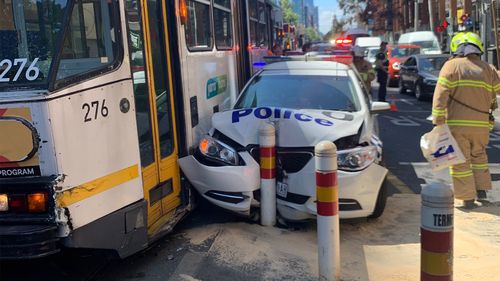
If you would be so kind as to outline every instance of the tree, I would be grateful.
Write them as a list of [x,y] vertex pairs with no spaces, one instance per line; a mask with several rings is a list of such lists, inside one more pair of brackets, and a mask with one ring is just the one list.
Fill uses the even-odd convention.
[[368,22],[366,21],[368,20],[363,17],[367,6],[368,6],[370,1],[364,0],[339,0],[339,6],[343,11],[344,16],[346,16],[346,22],[350,23],[351,24],[355,23],[362,24]]
[[293,4],[288,0],[280,0],[280,4],[283,12],[283,19],[285,23],[298,24],[299,16],[298,14],[293,11]]
[[316,41],[320,41],[321,39],[321,37],[317,31],[312,27],[309,27],[305,29],[305,35],[306,41],[312,42]]

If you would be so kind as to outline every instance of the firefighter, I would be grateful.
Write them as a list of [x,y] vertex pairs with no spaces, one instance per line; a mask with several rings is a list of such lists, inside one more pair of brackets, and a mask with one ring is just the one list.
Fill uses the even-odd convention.
[[481,61],[480,56],[484,51],[484,47],[479,36],[472,32],[465,32],[454,35],[449,47],[454,56],[445,63],[440,72],[437,85],[434,93],[432,109],[433,121],[434,125],[448,124],[451,131],[466,159],[465,163],[450,167],[450,172],[452,179],[456,198],[464,201],[463,207],[470,209],[476,207],[475,199],[487,199],[486,191],[492,188],[491,178],[488,166],[486,147],[489,141],[489,134],[490,126],[489,117],[492,111],[497,107],[496,98],[496,92],[500,87],[500,79],[495,71],[488,63]]
[[354,46],[352,50],[353,60],[353,64],[354,64],[369,92],[371,92],[371,81],[373,81],[375,77],[375,72],[370,63],[364,59],[364,49],[358,46]]

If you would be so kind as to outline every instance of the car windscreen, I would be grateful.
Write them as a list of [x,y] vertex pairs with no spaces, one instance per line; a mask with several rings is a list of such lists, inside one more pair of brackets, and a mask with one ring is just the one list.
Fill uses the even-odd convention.
[[255,77],[241,95],[234,108],[236,109],[262,107],[278,107],[294,109],[318,109],[348,111],[351,112],[360,110],[360,105],[355,86],[348,76],[310,75],[295,75],[273,74],[268,74]]
[[440,70],[443,66],[445,62],[450,58],[447,57],[421,57],[423,58],[419,58],[419,66],[420,70],[424,71],[428,71],[430,72]]
[[391,56],[394,57],[405,57],[417,54],[420,54],[420,49],[418,48],[395,48],[391,50]]

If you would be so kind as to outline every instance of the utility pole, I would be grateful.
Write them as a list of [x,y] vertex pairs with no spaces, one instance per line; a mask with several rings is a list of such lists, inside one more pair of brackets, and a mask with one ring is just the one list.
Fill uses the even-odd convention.
[[434,18],[433,9],[432,0],[428,0],[429,19],[430,29],[430,31],[434,31]]
[[415,14],[414,21],[414,31],[418,31],[419,19],[419,0],[414,0],[414,10]]

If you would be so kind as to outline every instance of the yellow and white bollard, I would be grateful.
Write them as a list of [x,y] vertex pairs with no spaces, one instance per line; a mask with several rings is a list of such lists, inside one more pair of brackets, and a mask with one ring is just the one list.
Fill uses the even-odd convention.
[[421,192],[422,203],[421,212],[421,281],[451,281],[453,278],[453,222],[454,210],[453,212],[454,197],[452,187],[446,184],[436,182],[424,186]]
[[261,222],[262,226],[272,226],[276,224],[276,147],[275,149],[276,142],[275,127],[270,123],[262,123],[259,132],[260,156],[261,192],[260,206]]
[[338,192],[337,169],[337,149],[334,143],[329,141],[322,141],[315,146],[316,181],[317,213],[318,252],[319,270],[319,280],[337,281],[340,280],[340,244],[338,207]]

